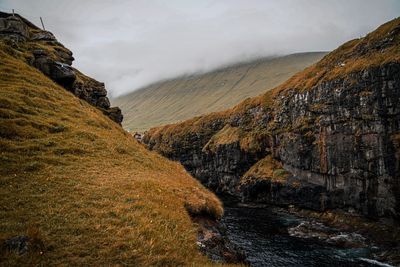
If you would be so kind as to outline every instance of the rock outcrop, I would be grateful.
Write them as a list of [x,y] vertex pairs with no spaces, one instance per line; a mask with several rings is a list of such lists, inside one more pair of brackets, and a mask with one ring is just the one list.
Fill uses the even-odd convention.
[[0,41],[1,39],[21,51],[20,57],[24,58],[26,62],[33,66],[39,70],[54,81],[85,101],[98,108],[106,115],[119,124],[121,124],[123,117],[121,111],[118,107],[110,107],[110,102],[108,98],[104,83],[99,82],[83,74],[71,66],[74,59],[71,51],[58,42],[54,35],[50,32],[42,30],[37,27],[21,16],[0,12]]
[[212,189],[238,196],[245,200],[268,202],[276,204],[292,204],[316,210],[339,209],[354,211],[372,217],[385,217],[400,218],[400,18],[385,24],[363,38],[350,41],[326,56],[318,63],[294,76],[282,85],[259,97],[247,100],[230,110],[203,116],[181,123],[152,129],[145,135],[144,140],[148,147],[170,158],[181,161],[188,171]]

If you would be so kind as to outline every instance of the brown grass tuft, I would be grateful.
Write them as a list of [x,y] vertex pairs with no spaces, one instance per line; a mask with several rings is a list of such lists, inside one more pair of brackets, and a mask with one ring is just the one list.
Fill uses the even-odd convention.
[[255,178],[258,180],[269,180],[280,183],[285,183],[290,174],[290,173],[286,171],[283,167],[281,163],[274,159],[269,155],[259,161],[250,168],[242,177],[240,183],[245,184],[249,182]]

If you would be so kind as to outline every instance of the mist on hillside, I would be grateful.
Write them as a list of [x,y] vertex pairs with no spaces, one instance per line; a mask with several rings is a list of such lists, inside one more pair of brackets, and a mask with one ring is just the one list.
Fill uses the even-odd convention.
[[1,0],[0,9],[9,12],[13,9],[40,26],[39,16],[43,17],[47,29],[56,33],[60,41],[76,53],[74,66],[106,83],[112,97],[132,91],[156,81],[181,75],[208,71],[229,64],[261,57],[307,51],[330,51],[345,41],[362,36],[380,24],[397,16],[400,12],[400,2],[396,0],[334,0],[324,1],[316,0],[252,1],[242,0],[232,1],[226,0],[186,1],[182,0],[166,1],[148,1],[64,0],[60,1],[44,0],[27,1],[23,0]]

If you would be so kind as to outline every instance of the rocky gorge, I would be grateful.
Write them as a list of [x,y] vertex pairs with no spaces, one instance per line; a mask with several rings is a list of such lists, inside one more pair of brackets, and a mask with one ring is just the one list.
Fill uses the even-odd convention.
[[259,97],[248,99],[230,110],[200,116],[184,122],[151,129],[145,135],[143,139],[148,148],[156,151],[169,158],[180,161],[191,174],[215,192],[232,195],[244,202],[258,202],[286,206],[291,205],[320,212],[339,210],[349,214],[356,214],[375,220],[388,220],[397,226],[400,218],[400,25],[400,19],[396,19],[383,25],[365,37],[347,42],[326,56],[319,62],[297,74],[281,85]]
[[144,141],[150,149],[157,150],[168,157],[179,161],[197,178],[215,191],[237,195],[244,199],[280,204],[293,204],[321,211],[336,208],[356,211],[367,216],[399,218],[400,210],[399,155],[400,89],[400,65],[398,61],[400,22],[398,18],[363,38],[349,42],[338,48],[315,65],[298,74],[282,85],[260,97],[247,100],[233,109],[200,117],[178,124],[152,129],[145,136]]
[[[18,258],[33,252],[40,258],[50,257],[57,265],[118,265],[126,263],[137,266],[170,265],[195,265],[194,256],[199,266],[209,262],[199,251],[213,261],[264,266],[266,262],[275,261],[273,266],[326,266],[352,264],[347,266],[376,266],[359,264],[372,253],[379,254],[376,258],[400,265],[400,233],[398,229],[400,213],[400,36],[400,18],[389,22],[363,38],[348,42],[323,58],[320,62],[299,73],[280,86],[256,98],[250,98],[229,110],[202,116],[180,123],[152,129],[145,134],[143,141],[148,148],[179,162],[195,177],[216,193],[233,197],[232,206],[225,202],[225,217],[220,200],[189,175],[180,165],[149,151],[119,126],[123,118],[119,108],[111,107],[104,84],[83,74],[72,66],[73,56],[50,32],[40,29],[19,15],[0,12],[0,50],[4,59],[0,65],[2,72],[1,124],[2,194],[7,200],[1,210],[5,213],[0,242],[0,252]],[[30,230],[30,224],[37,224],[44,234]],[[350,258],[340,258],[343,251],[352,254]],[[25,206],[23,212],[18,211],[22,202]],[[25,220],[28,226],[18,229]],[[57,216],[66,213],[69,219]],[[142,260],[141,254],[150,256]],[[63,227],[71,227],[62,233]]]

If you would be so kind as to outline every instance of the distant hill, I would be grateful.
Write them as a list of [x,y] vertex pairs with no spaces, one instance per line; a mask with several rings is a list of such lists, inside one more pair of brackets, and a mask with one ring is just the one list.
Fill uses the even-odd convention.
[[255,61],[238,64],[203,74],[181,77],[156,83],[127,95],[111,100],[113,104],[118,106],[122,109],[124,116],[123,127],[133,131],[143,131],[152,127],[179,121],[203,114],[226,109],[235,105],[246,98],[258,95],[280,84],[296,73],[318,61],[327,53],[323,52],[311,52],[294,54],[280,57],[259,59]]

